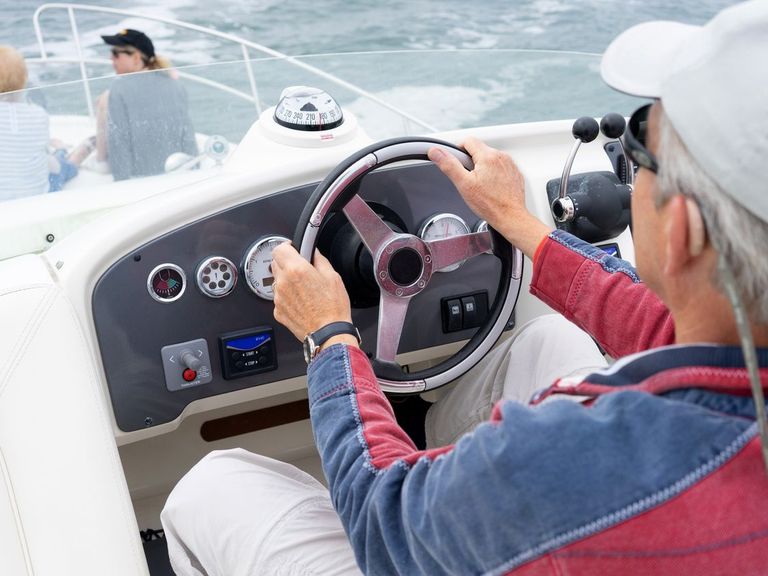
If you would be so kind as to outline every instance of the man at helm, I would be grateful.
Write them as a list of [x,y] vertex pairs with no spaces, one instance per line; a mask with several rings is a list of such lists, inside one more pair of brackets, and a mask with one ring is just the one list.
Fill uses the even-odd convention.
[[[497,404],[489,421],[450,445],[419,452],[398,424],[355,337],[343,332],[326,340],[307,370],[312,424],[331,493],[294,467],[239,450],[211,453],[174,488],[162,516],[177,574],[510,574],[680,574],[713,573],[764,574],[768,565],[768,479],[761,441],[765,420],[762,390],[768,380],[768,201],[762,168],[768,153],[768,2],[757,0],[728,8],[703,27],[655,21],[633,27],[614,40],[603,57],[602,78],[617,90],[654,100],[633,114],[624,143],[639,168],[632,198],[633,235],[638,269],[538,220],[525,207],[524,178],[510,158],[472,138],[463,143],[475,162],[472,172],[435,148],[429,157],[451,178],[470,207],[534,261],[531,292],[592,335],[617,361],[608,368],[558,380],[527,406],[508,399]],[[340,278],[318,253],[312,266],[285,244],[275,251],[275,317],[300,338],[333,322],[351,322],[350,306]],[[556,400],[563,395],[579,395],[581,402]]]

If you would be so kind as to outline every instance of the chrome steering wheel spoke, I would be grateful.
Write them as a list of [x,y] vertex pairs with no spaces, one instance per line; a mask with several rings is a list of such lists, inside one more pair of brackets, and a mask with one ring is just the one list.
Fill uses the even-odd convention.
[[430,241],[426,243],[432,255],[433,261],[433,269],[439,270],[484,253],[492,249],[492,241],[490,231],[484,231],[441,239]]
[[383,245],[393,239],[396,235],[382,219],[370,208],[366,202],[361,199],[359,195],[355,194],[344,207],[343,210],[349,221],[360,236],[363,242],[374,258]]
[[380,300],[378,320],[377,341],[376,358],[380,361],[394,363],[406,315],[411,297],[396,297],[382,290]]

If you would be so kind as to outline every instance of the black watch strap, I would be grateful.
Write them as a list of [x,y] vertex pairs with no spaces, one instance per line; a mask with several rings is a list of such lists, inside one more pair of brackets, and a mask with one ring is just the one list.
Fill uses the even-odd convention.
[[352,323],[343,321],[330,323],[307,335],[304,340],[304,354],[306,362],[309,363],[317,354],[322,344],[332,337],[338,335],[345,334],[354,335],[360,344],[361,338],[358,330]]

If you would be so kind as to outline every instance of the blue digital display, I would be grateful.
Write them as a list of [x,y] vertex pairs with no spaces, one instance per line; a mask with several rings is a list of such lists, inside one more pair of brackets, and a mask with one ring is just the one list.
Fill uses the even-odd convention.
[[617,244],[608,244],[604,245],[596,246],[611,256],[618,258],[622,258]]
[[259,335],[250,336],[231,340],[226,343],[226,347],[233,350],[244,351],[252,350],[260,346],[271,339],[271,334],[257,334]]

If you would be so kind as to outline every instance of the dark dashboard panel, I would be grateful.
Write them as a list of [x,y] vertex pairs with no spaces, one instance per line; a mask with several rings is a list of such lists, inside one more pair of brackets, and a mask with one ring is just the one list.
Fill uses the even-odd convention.
[[[100,279],[93,294],[93,309],[99,344],[117,424],[122,431],[132,431],[174,420],[190,401],[301,375],[306,371],[300,344],[286,329],[274,322],[272,302],[258,297],[247,287],[242,274],[243,257],[250,245],[263,236],[278,235],[293,239],[296,222],[314,184],[266,196],[205,218],[155,239],[114,263]],[[417,234],[422,223],[436,213],[451,212],[463,218],[471,229],[478,221],[446,178],[430,163],[386,169],[369,174],[360,182],[359,195],[396,213],[408,233]],[[412,300],[399,348],[401,353],[470,338],[474,328],[445,333],[441,302],[459,295],[487,291],[489,303],[495,298],[500,268],[498,259],[489,254],[469,260],[457,271],[435,274],[427,289]],[[204,339],[210,359],[210,373],[205,383],[186,387],[166,385],[169,348],[178,343],[195,342]],[[240,277],[234,290],[223,298],[209,298],[195,286],[195,273],[201,262],[212,256],[223,256],[239,267]],[[222,353],[228,350],[221,339],[228,335],[227,343],[268,341],[271,361],[261,370],[233,377],[231,364],[225,379]],[[149,275],[159,264],[172,263],[186,274],[186,287],[179,298],[171,302],[158,302],[150,296],[147,285]],[[375,351],[377,306],[353,310],[354,321],[361,331],[365,351]],[[165,348],[166,369],[160,352]]]

